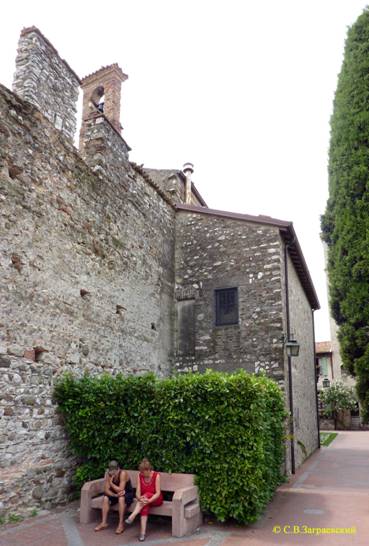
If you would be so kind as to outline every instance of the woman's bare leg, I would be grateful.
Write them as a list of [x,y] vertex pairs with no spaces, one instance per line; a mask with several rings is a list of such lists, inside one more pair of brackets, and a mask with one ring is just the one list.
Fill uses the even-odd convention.
[[142,516],[141,514],[140,528],[141,526],[141,533],[140,535],[143,539],[146,535],[146,532],[148,516]]
[[137,502],[134,510],[127,519],[130,523],[132,523],[137,515],[138,515],[144,505],[142,502],[138,501]]

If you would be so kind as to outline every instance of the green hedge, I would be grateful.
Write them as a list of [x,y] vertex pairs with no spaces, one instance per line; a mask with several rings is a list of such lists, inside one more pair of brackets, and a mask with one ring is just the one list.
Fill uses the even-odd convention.
[[196,473],[202,508],[212,513],[221,521],[232,518],[244,523],[256,521],[281,481],[281,468],[284,452],[283,444],[285,411],[282,393],[276,383],[264,377],[251,375],[241,371],[232,374],[213,372],[183,375],[159,381],[152,375],[126,377],[119,375],[114,378],[109,376],[74,378],[70,375],[65,376],[56,384],[55,397],[63,414],[71,446],[82,462],[76,473],[77,484],[102,476],[109,459],[117,459],[126,469],[136,469],[139,462],[146,455],[158,471]]

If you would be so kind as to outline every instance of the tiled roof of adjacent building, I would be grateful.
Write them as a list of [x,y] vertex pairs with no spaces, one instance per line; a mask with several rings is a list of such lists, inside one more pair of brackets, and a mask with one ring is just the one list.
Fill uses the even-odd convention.
[[167,194],[160,186],[157,179],[155,179],[149,169],[145,169],[142,165],[139,165],[132,161],[130,163],[134,170],[140,174],[157,192],[173,209],[175,209],[175,205]]
[[288,247],[289,253],[312,309],[316,310],[320,309],[319,301],[305,260],[293,226],[293,222],[285,221],[262,215],[256,216],[212,209],[201,207],[197,207],[190,205],[176,205],[176,210],[203,214],[264,225],[271,225],[279,228],[282,238]]
[[[150,176],[153,179],[160,185],[171,176],[175,175],[179,177],[183,184],[185,183],[185,177],[184,173],[180,170],[176,169],[159,169],[147,168],[145,167],[144,169]],[[198,200],[202,206],[207,207],[207,205],[205,201],[198,190],[192,181],[192,192]]]
[[332,346],[331,341],[325,341],[321,342],[316,342],[315,344],[315,348],[316,354],[329,353],[333,352],[332,351]]

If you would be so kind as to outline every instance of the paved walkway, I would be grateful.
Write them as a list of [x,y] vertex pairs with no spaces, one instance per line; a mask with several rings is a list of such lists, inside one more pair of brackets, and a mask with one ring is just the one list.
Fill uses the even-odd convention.
[[[217,546],[314,545],[369,545],[369,432],[353,432],[341,432],[329,447],[316,452],[299,470],[294,478],[279,489],[264,516],[258,523],[247,527],[206,523],[194,536],[179,539],[171,538],[169,522],[164,519],[149,522],[149,533],[145,546]],[[78,522],[77,504],[73,503],[66,508],[30,519],[16,525],[8,525],[0,531],[0,546],[137,546],[138,524],[128,529],[120,536],[114,535],[115,519],[113,514],[111,528],[98,534],[93,532],[94,524],[81,526]],[[331,534],[322,534],[326,528]],[[333,532],[343,530],[343,534]]]

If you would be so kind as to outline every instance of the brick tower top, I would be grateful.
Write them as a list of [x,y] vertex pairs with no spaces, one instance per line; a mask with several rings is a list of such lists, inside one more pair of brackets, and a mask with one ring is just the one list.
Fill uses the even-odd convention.
[[124,74],[120,67],[116,63],[109,66],[103,67],[97,71],[83,78],[81,82],[81,86],[83,91],[83,104],[82,119],[84,123],[91,115],[95,115],[97,111],[102,112],[116,130],[120,133],[122,128],[120,122],[120,109],[121,87],[122,82],[126,80],[128,76]]

